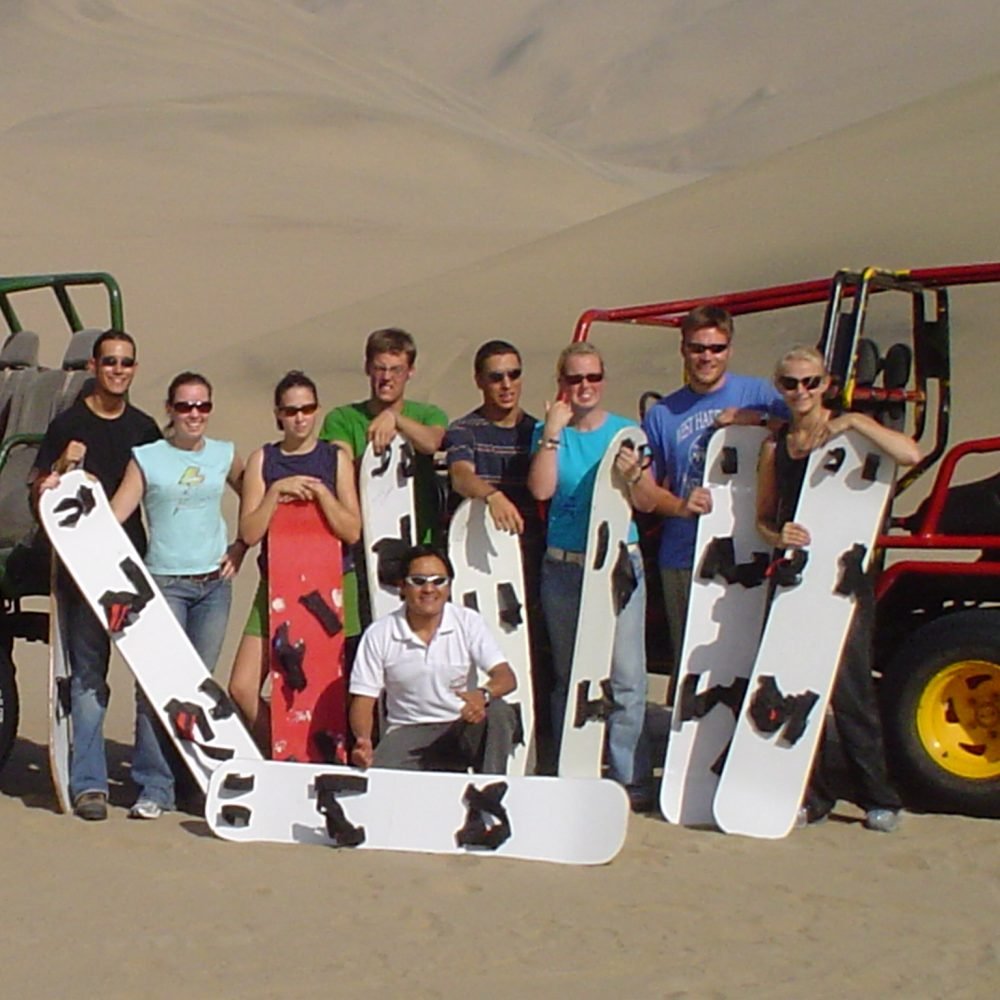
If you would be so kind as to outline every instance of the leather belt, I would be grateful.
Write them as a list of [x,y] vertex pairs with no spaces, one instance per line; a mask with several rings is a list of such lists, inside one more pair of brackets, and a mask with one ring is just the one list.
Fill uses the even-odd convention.
[[553,546],[548,546],[545,553],[546,557],[556,561],[570,563],[581,566],[585,565],[585,553],[567,550]]
[[204,582],[202,583],[212,582],[221,578],[222,574],[221,568],[216,570],[202,574],[168,574],[174,579],[183,580],[193,582]]

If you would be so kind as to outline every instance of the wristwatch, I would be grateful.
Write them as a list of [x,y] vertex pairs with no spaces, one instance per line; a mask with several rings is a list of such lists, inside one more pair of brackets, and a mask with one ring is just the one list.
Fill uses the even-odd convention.
[[484,700],[484,704],[489,705],[492,699],[492,695],[488,688],[484,686],[477,689],[482,693]]

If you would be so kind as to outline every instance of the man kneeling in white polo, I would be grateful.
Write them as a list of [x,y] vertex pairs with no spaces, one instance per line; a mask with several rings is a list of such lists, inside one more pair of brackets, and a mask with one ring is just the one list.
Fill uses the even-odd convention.
[[[404,557],[403,603],[399,609],[373,622],[362,636],[350,678],[350,723],[355,743],[350,757],[354,765],[414,770],[464,771],[470,767],[477,773],[504,774],[520,726],[516,711],[501,698],[516,688],[516,678],[481,616],[475,611],[449,602],[453,569],[446,555],[428,544],[410,548]],[[377,702],[384,690],[386,697],[387,730],[374,750],[372,739]]]

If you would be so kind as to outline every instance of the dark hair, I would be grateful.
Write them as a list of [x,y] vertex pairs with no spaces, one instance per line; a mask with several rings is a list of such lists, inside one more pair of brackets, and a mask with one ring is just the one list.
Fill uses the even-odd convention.
[[136,344],[134,338],[128,333],[123,330],[115,328],[110,328],[101,332],[93,344],[92,351],[92,358],[96,363],[102,355],[102,349],[104,344],[109,341],[121,341],[130,344],[133,350],[133,357],[136,353]]
[[409,576],[412,563],[421,558],[430,557],[436,558],[442,562],[450,579],[454,578],[454,568],[447,554],[441,549],[434,545],[425,543],[413,546],[406,550],[401,561],[402,577]]
[[301,387],[309,389],[318,403],[319,399],[318,392],[314,382],[302,370],[289,370],[277,384],[274,390],[274,406],[278,409],[282,404],[282,399],[285,393],[292,388]]
[[383,353],[405,354],[410,368],[414,364],[417,353],[415,341],[411,334],[400,328],[391,327],[377,330],[370,333],[366,341],[365,352],[365,361],[366,367],[371,363],[376,355]]
[[175,376],[170,383],[168,387],[166,401],[169,406],[173,403],[176,390],[182,385],[195,384],[201,385],[205,387],[210,399],[213,391],[212,385],[206,377],[198,373],[190,371],[184,371]]
[[701,305],[692,310],[682,320],[680,329],[682,337],[686,337],[690,334],[705,329],[716,328],[726,334],[728,338],[732,339],[734,331],[733,318],[727,309],[717,305]]
[[520,365],[522,360],[519,350],[508,342],[499,339],[486,342],[477,350],[474,360],[474,373],[478,375],[482,374],[486,362],[489,358],[501,355],[512,354],[516,356]]

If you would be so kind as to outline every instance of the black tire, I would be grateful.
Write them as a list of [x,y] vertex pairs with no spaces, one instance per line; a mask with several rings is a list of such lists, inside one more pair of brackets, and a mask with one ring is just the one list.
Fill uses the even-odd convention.
[[12,748],[16,737],[19,720],[19,704],[14,665],[9,652],[0,644],[0,768],[4,764]]
[[889,764],[909,801],[925,810],[963,813],[972,816],[1000,817],[1000,610],[976,610],[945,615],[911,634],[893,657],[880,684]]

